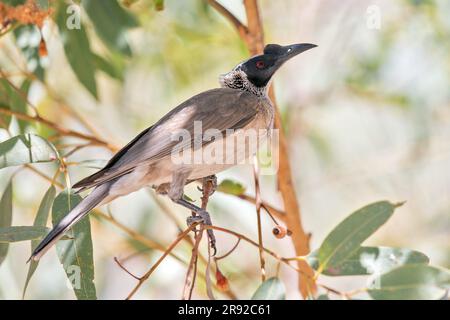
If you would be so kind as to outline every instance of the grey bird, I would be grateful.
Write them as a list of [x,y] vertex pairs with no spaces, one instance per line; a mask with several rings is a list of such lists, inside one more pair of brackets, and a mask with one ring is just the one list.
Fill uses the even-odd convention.
[[[239,64],[231,71],[220,77],[221,87],[203,92],[185,101],[171,111],[153,125],[142,132],[112,157],[104,168],[80,181],[73,186],[79,192],[90,189],[94,189],[52,229],[34,250],[30,259],[39,260],[47,250],[61,238],[66,231],[96,207],[107,203],[120,196],[126,195],[147,186],[151,186],[160,194],[167,194],[172,201],[196,213],[196,217],[188,218],[188,224],[197,221],[211,225],[209,213],[184,198],[184,186],[189,182],[215,176],[215,174],[239,163],[242,159],[256,153],[257,149],[253,148],[247,153],[243,151],[249,149],[245,143],[232,145],[233,161],[212,163],[206,162],[175,162],[173,157],[174,151],[190,151],[194,154],[203,148],[217,146],[222,139],[215,134],[213,139],[203,137],[207,132],[213,130],[217,133],[234,132],[238,130],[265,130],[269,132],[273,125],[274,115],[274,108],[267,94],[272,76],[287,60],[309,49],[316,47],[316,45],[304,43],[284,46],[273,44],[265,46],[263,54],[255,56]],[[210,243],[214,247],[214,236],[211,229],[207,229]],[[176,132],[184,134],[182,141],[172,138]],[[201,126],[200,137],[195,131],[195,122],[199,122]],[[223,140],[229,138],[223,135]]]

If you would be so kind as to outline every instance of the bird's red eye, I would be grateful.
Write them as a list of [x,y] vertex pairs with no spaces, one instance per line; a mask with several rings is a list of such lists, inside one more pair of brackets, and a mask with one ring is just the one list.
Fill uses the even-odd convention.
[[261,61],[257,61],[256,64],[256,66],[259,70],[260,69],[264,68],[265,65],[263,61],[259,60]]

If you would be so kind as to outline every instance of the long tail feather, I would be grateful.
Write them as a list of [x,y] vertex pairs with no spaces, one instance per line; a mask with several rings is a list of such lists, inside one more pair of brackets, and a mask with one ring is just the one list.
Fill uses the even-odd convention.
[[47,235],[34,250],[29,260],[37,261],[61,238],[68,229],[89,213],[89,211],[96,207],[108,194],[109,189],[108,184],[99,186],[95,189],[87,196],[63,218]]

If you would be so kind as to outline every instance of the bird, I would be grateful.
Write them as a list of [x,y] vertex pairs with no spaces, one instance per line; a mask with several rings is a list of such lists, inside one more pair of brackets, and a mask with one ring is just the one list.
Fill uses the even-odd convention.
[[[317,46],[309,43],[287,45],[269,44],[264,47],[263,53],[252,57],[240,63],[229,72],[219,76],[220,87],[202,92],[188,99],[169,112],[153,125],[143,131],[114,155],[102,169],[74,184],[72,188],[78,193],[87,190],[92,190],[82,201],[68,212],[49,232],[33,251],[30,260],[37,261],[63,236],[65,232],[96,207],[110,202],[118,197],[126,195],[148,186],[153,187],[158,194],[167,195],[173,202],[190,210],[197,215],[187,218],[188,225],[197,222],[212,225],[209,213],[188,200],[184,195],[184,187],[189,182],[206,179],[216,182],[215,174],[239,163],[243,158],[251,156],[257,152],[257,147],[249,147],[247,142],[231,144],[230,139],[236,138],[236,132],[255,131],[263,131],[262,135],[269,136],[273,127],[275,112],[274,106],[268,96],[268,90],[273,75],[284,63],[295,56]],[[192,161],[204,149],[208,148],[219,153],[224,149],[223,143],[230,147],[232,161],[224,161],[223,157],[219,156],[219,161]],[[215,239],[212,230],[207,229],[210,245],[215,248]],[[225,136],[225,132],[232,132]]]

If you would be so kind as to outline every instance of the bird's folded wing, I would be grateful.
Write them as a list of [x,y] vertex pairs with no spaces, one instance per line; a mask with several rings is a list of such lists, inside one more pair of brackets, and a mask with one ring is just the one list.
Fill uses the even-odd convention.
[[[259,98],[252,94],[244,91],[226,88],[220,88],[207,91],[199,94],[187,100],[167,114],[154,125],[142,132],[115,155],[102,170],[76,183],[73,188],[87,189],[128,173],[138,166],[152,163],[170,156],[176,146],[178,151],[181,147],[194,145],[194,139],[203,139],[193,130],[201,125],[201,134],[210,128],[223,132],[228,129],[236,130],[244,127],[255,118],[258,108]],[[181,143],[173,138],[180,136],[184,139]],[[201,140],[201,146],[209,142]],[[196,127],[194,121],[198,121]]]

